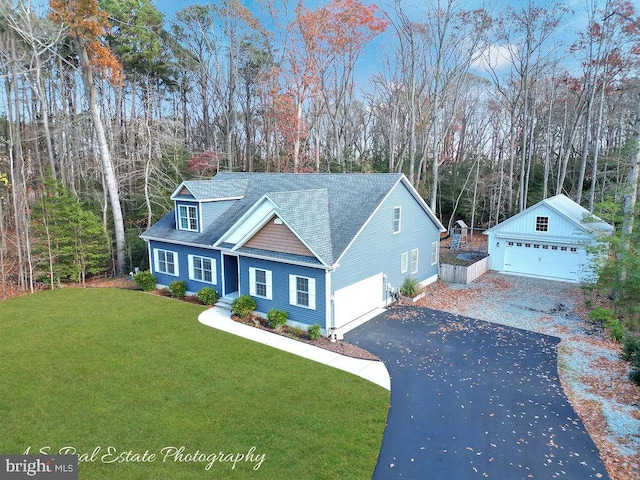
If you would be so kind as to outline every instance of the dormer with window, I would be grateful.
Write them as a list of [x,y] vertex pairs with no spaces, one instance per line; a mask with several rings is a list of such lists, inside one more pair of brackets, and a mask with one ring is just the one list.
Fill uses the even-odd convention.
[[182,204],[177,204],[178,225],[178,229],[183,230],[199,232],[198,211],[198,207],[196,205]]
[[175,214],[176,228],[181,231],[201,233],[231,206],[245,195],[247,184],[247,180],[232,180],[221,182],[207,181],[184,181],[176,190],[171,197],[175,205]]

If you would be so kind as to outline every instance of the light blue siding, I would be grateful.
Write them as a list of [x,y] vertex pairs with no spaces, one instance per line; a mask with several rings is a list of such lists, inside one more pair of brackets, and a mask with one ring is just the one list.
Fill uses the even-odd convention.
[[[540,203],[530,208],[494,227],[487,232],[488,240],[489,266],[490,270],[568,281],[589,281],[593,278],[592,265],[599,258],[590,254],[588,247],[599,245],[598,239],[569,219],[543,203]],[[548,231],[536,231],[536,221],[538,217],[548,217]]]
[[[151,270],[156,278],[158,284],[162,286],[168,286],[172,281],[179,280],[185,280],[187,285],[187,291],[191,293],[196,293],[204,287],[209,287],[221,293],[221,279],[220,252],[216,250],[198,248],[196,247],[165,243],[151,240],[149,244],[151,255]],[[215,284],[189,279],[189,255],[194,255],[213,259],[215,262]],[[178,276],[171,275],[157,272],[155,262],[155,249],[171,251],[177,253]]]
[[[279,263],[261,259],[246,257],[240,257],[239,261],[240,279],[240,294],[250,294],[249,277],[249,267],[272,271],[272,300],[258,297],[254,297],[257,304],[256,311],[265,314],[271,309],[277,309],[289,312],[288,320],[307,325],[320,324],[323,329],[325,325],[326,306],[325,301],[326,296],[325,283],[325,273],[323,269],[312,268],[289,264]],[[289,304],[289,274],[311,278],[315,279],[315,310]]]
[[[381,273],[386,275],[387,281],[395,290],[401,286],[406,277],[410,276],[422,282],[438,273],[438,261],[431,265],[431,251],[433,242],[439,242],[439,230],[427,213],[416,201],[405,185],[399,182],[381,205],[356,239],[346,251],[340,261],[340,265],[332,275],[332,289],[335,291],[372,276]],[[393,209],[401,206],[401,224],[399,233],[393,233]],[[418,248],[418,272],[411,275],[411,251]],[[408,253],[408,272],[401,273],[401,253]],[[384,285],[381,295],[384,299]]]
[[[531,208],[523,213],[504,222],[498,227],[493,227],[498,235],[511,234],[517,234],[521,236],[529,236],[538,240],[543,240],[549,237],[555,238],[562,237],[566,241],[573,241],[578,242],[590,237],[585,230],[576,226],[577,225],[544,204],[540,204],[534,208]],[[548,232],[536,232],[536,217],[549,217]]]

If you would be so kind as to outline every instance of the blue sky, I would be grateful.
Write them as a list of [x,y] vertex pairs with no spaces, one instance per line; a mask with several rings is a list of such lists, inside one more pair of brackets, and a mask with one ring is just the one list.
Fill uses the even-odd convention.
[[[382,34],[371,42],[358,64],[359,76],[368,71],[379,71],[385,54],[389,52],[392,33],[391,26],[386,34]],[[575,35],[575,31],[586,26],[586,12],[587,4],[595,2],[600,4],[604,0],[559,0],[562,5],[573,9],[575,13],[569,15],[561,25],[560,29],[559,38],[566,40],[567,36],[571,37]],[[506,6],[523,7],[527,5],[530,0],[463,0],[458,3],[458,8],[467,10],[484,7],[493,17],[499,17]],[[166,20],[168,24],[177,11],[190,5],[212,3],[207,1],[189,0],[180,1],[174,0],[152,0],[155,6],[166,15]],[[434,3],[438,0],[403,0],[402,4],[408,13],[412,10],[419,16],[427,3]],[[267,13],[261,14],[260,0],[241,0],[259,19],[262,15],[264,23],[268,24]],[[379,2],[370,2],[361,0],[365,3],[377,3],[381,9],[391,11],[395,0],[386,0]],[[309,6],[327,4],[330,0],[308,0],[303,3]],[[534,5],[542,7],[551,4],[552,0],[533,0]],[[295,5],[298,0],[291,0],[291,6]],[[441,0],[440,4],[446,4],[447,0]],[[561,54],[565,52],[557,52]]]

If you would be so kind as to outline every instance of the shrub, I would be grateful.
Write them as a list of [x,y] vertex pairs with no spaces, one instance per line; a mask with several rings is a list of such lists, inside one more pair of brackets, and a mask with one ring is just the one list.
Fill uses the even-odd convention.
[[185,296],[186,292],[186,282],[183,280],[177,280],[170,283],[168,287],[172,297],[181,298]]
[[148,270],[144,271],[140,271],[136,273],[133,277],[134,282],[144,291],[151,291],[155,289],[156,285],[156,277]]
[[637,366],[629,373],[629,377],[632,382],[640,386],[640,366]]
[[320,326],[319,324],[315,324],[313,325],[308,327],[307,329],[308,337],[310,340],[314,340],[318,338],[320,334]]
[[611,310],[598,306],[588,313],[589,318],[593,321],[603,323],[605,324],[610,321],[614,320],[613,312]]
[[219,296],[217,291],[209,287],[204,287],[196,294],[200,302],[204,305],[213,305],[218,302]]
[[621,359],[632,362],[640,361],[640,338],[631,334],[627,334],[623,340],[623,347],[620,356]]
[[400,294],[405,297],[414,297],[419,294],[421,289],[417,280],[411,277],[406,277],[400,289]]
[[280,330],[285,323],[288,317],[288,313],[285,311],[274,309],[272,309],[267,312],[267,316],[268,324],[273,329]]
[[622,341],[626,334],[626,330],[623,324],[617,319],[612,319],[605,322],[605,327],[610,331],[610,335],[613,340],[618,342]]
[[248,295],[242,295],[233,300],[231,309],[232,313],[242,318],[248,318],[253,312],[257,306],[256,302],[253,298]]
[[289,328],[289,333],[295,337],[296,337],[300,338],[303,337],[303,330],[298,326],[294,326]]

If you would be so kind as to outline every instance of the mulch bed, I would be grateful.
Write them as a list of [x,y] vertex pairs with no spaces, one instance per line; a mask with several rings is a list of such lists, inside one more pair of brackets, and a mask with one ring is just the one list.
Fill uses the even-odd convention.
[[231,315],[232,319],[237,322],[274,333],[280,335],[340,354],[354,358],[369,360],[379,360],[379,358],[366,350],[347,342],[340,340],[332,341],[327,337],[322,335],[313,340],[309,339],[306,330],[298,331],[294,328],[283,326],[281,330],[276,330],[268,326],[265,320],[259,317],[253,316],[246,318],[241,318],[235,315]]

